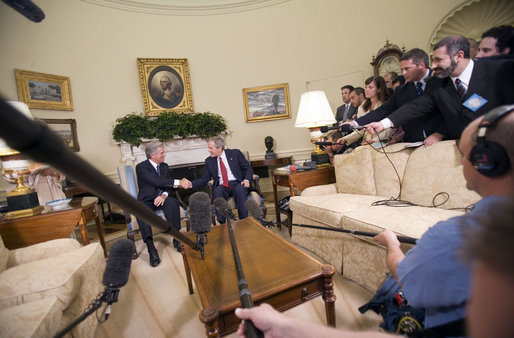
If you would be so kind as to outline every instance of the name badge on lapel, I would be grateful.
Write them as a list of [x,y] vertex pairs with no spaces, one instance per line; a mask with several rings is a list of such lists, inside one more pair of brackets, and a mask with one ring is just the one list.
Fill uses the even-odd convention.
[[480,96],[475,93],[464,102],[463,105],[464,106],[474,112],[476,111],[488,102],[488,100]]

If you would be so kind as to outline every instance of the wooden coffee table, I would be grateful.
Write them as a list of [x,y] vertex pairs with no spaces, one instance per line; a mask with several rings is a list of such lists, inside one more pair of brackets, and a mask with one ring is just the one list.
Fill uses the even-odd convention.
[[[324,299],[328,326],[335,326],[335,303],[336,297],[333,292],[333,284],[332,280],[335,270],[332,266],[324,265],[296,248],[258,223],[253,218],[249,217],[232,223],[235,237],[245,277],[248,283],[255,305],[265,302],[270,304],[279,311],[284,311],[319,296]],[[236,331],[240,321],[234,314],[235,308],[240,307],[238,281],[227,225],[223,224],[212,228],[208,235],[208,242],[205,246],[205,260],[201,259],[200,252],[184,246],[182,251],[190,295],[193,293],[191,272],[200,296],[203,308],[200,314],[200,320],[205,324],[207,337],[215,337]],[[187,233],[191,238],[195,241],[195,234]]]

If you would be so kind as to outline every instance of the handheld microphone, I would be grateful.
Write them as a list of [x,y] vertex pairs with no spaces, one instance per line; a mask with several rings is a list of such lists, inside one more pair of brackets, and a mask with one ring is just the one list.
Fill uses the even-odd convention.
[[315,145],[325,146],[340,145],[342,145],[337,143],[331,142],[321,141],[317,141],[316,140]]
[[322,133],[325,133],[329,131],[330,130],[337,130],[340,132],[347,132],[347,133],[355,130],[359,130],[364,129],[364,126],[354,126],[350,124],[346,123],[339,126],[333,126],[329,127],[327,126],[323,126],[320,128]]
[[200,250],[201,254],[201,258],[204,259],[204,245],[208,243],[206,232],[210,232],[212,224],[211,223],[211,202],[210,198],[208,194],[204,192],[196,192],[190,196],[189,201],[189,217],[191,225],[191,231],[197,234],[196,241],[196,245]]
[[246,207],[248,210],[249,214],[257,220],[265,227],[269,227],[273,225],[273,222],[269,221],[268,222],[265,218],[262,210],[258,205],[253,199],[248,199],[245,203]]
[[105,315],[105,320],[107,320],[110,314],[112,302],[118,302],[119,288],[123,286],[128,282],[134,249],[134,245],[129,239],[122,239],[115,242],[109,251],[109,256],[104,273],[102,282],[105,287],[104,296],[104,301],[108,303]]
[[222,214],[227,218],[234,218],[234,215],[227,201],[221,197],[219,197],[214,200],[214,206],[218,212]]

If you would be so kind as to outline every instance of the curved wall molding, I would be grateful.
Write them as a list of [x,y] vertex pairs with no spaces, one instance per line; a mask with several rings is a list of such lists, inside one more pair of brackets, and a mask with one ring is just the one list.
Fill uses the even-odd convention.
[[450,35],[461,35],[479,41],[483,32],[492,27],[503,25],[514,25],[514,1],[508,0],[469,0],[453,9],[448,15],[441,20],[434,30],[429,41],[428,48],[431,51],[434,45],[443,38]]
[[291,0],[187,0],[109,0],[81,0],[81,1],[97,5],[121,10],[151,14],[183,16],[208,15],[216,15],[253,10],[280,4]]

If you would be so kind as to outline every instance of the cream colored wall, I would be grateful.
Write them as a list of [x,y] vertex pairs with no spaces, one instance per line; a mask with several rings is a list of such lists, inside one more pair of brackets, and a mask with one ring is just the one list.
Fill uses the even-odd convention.
[[[371,57],[387,40],[409,49],[415,47],[425,48],[434,28],[446,14],[463,0],[392,0],[388,1],[376,0],[294,0],[261,9],[229,14],[205,16],[168,16],[122,11],[76,0],[38,0],[37,4],[44,10],[46,17],[40,24],[31,22],[4,4],[0,2],[0,94],[9,101],[18,99],[13,68],[67,76],[71,79],[74,112],[32,109],[33,116],[41,118],[72,118],[77,120],[80,155],[104,173],[112,175],[119,164],[119,149],[111,138],[111,130],[116,118],[134,111],[143,112],[136,62],[137,57],[154,58],[187,58],[189,63],[195,112],[210,111],[221,115],[227,120],[231,133],[227,139],[228,146],[247,150],[253,158],[262,157],[265,151],[263,139],[268,135],[274,136],[277,154],[304,154],[312,149],[307,129],[294,128],[300,95],[309,88],[326,90],[334,110],[340,104],[339,89],[346,79],[361,87],[364,79],[372,74]],[[292,119],[245,124],[242,88],[289,82]]]

